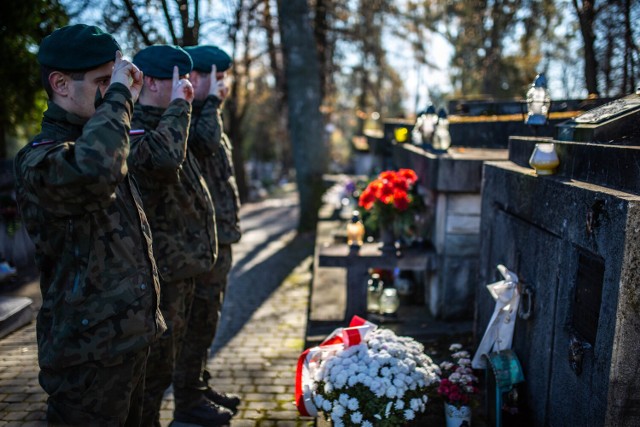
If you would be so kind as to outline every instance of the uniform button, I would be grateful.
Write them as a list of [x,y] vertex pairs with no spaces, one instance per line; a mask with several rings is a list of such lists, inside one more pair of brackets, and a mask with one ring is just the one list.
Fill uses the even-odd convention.
[[145,285],[144,283],[140,285],[140,289],[142,290],[146,290],[147,287],[146,284]]
[[89,320],[87,319],[83,319],[81,322],[83,326],[87,326],[89,324]]

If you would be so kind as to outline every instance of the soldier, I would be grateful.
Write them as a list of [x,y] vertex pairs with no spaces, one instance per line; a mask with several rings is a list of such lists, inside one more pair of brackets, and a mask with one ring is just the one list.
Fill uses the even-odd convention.
[[[211,269],[214,265],[217,248],[214,211],[210,195],[196,162],[187,146],[187,140],[193,96],[193,87],[185,77],[192,69],[191,57],[181,48],[167,45],[155,45],[144,49],[135,55],[133,61],[144,73],[144,84],[133,114],[131,149],[128,163],[132,174],[138,182],[153,234],[153,244],[161,279],[161,294],[160,307],[169,328],[158,342],[152,345],[147,367],[143,416],[143,426],[159,425],[159,412],[164,392],[171,383],[174,363],[178,354],[195,285],[194,278]],[[176,416],[177,421],[207,425],[219,425],[229,423],[231,413],[203,399],[189,401],[190,412]]]
[[51,425],[139,425],[146,363],[149,346],[166,328],[158,307],[159,291],[158,275],[153,256],[150,230],[137,189],[127,174],[130,118],[142,84],[142,73],[131,63],[122,59],[119,46],[112,36],[96,27],[78,24],[58,29],[42,41],[38,54],[44,86],[49,97],[48,109],[44,113],[41,133],[15,156],[15,169],[17,197],[23,220],[36,247],[36,257],[41,273],[40,285],[43,301],[36,321],[41,385],[48,395],[47,417]]
[[214,269],[197,278],[195,292],[182,352],[175,369],[173,381],[176,413],[184,410],[190,400],[201,396],[236,413],[240,400],[237,396],[229,395],[212,389],[208,383],[210,376],[206,368],[208,352],[214,338],[228,276],[232,263],[231,244],[237,242],[241,236],[238,213],[240,204],[231,155],[232,146],[223,131],[220,110],[221,105],[228,93],[224,80],[225,71],[231,66],[231,58],[217,47],[205,45],[185,48],[192,58],[194,65],[190,78],[195,90],[192,121],[189,133],[189,147],[195,154],[212,196],[216,212],[216,224],[218,239],[218,257]]

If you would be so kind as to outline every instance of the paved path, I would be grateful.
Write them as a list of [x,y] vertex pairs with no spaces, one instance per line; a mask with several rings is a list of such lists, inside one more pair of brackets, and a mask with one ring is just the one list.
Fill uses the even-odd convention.
[[[241,212],[241,221],[244,232],[242,241],[234,246],[234,263],[218,335],[212,349],[208,367],[214,378],[213,382],[218,389],[239,394],[243,400],[240,410],[232,422],[231,426],[302,426],[313,425],[312,420],[298,417],[293,401],[293,392],[295,364],[304,344],[311,273],[310,269],[314,242],[312,236],[296,236],[297,212],[296,200],[289,197],[246,205]],[[35,339],[35,322],[0,340],[0,426],[44,426],[45,396],[37,381],[38,372]],[[161,415],[163,427],[168,425],[172,416],[173,397],[170,389],[166,394]]]

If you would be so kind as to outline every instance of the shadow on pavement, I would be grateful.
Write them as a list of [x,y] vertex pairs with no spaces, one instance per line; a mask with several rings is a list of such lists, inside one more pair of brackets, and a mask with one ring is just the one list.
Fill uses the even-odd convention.
[[[223,308],[221,322],[212,348],[209,357],[213,358],[219,350],[227,345],[249,320],[255,312],[281,284],[286,278],[304,259],[313,254],[314,249],[315,235],[311,233],[297,234],[282,247],[269,254],[264,260],[247,269],[242,268],[259,252],[265,249],[275,241],[270,239],[243,257],[242,261],[234,266],[230,275],[228,288]],[[286,233],[280,233],[281,240]],[[286,306],[281,309],[286,310]]]

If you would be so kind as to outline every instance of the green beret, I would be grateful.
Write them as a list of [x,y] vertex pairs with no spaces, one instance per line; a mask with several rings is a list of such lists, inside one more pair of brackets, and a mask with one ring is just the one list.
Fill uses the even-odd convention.
[[209,45],[202,45],[198,46],[184,47],[193,60],[193,69],[196,71],[209,73],[211,71],[211,67],[215,64],[218,72],[226,71],[231,66],[231,57],[222,50],[215,46]]
[[179,46],[167,45],[154,45],[143,49],[136,54],[133,58],[133,62],[144,74],[144,75],[160,79],[171,79],[173,76],[173,70],[174,66],[178,66],[180,76],[188,74],[192,70],[193,64],[191,58],[187,52]]
[[59,28],[42,40],[37,57],[40,64],[53,69],[66,70],[71,71],[92,69],[115,60],[115,52],[121,49],[118,43],[110,34],[103,32],[99,27],[82,24],[77,24]]

